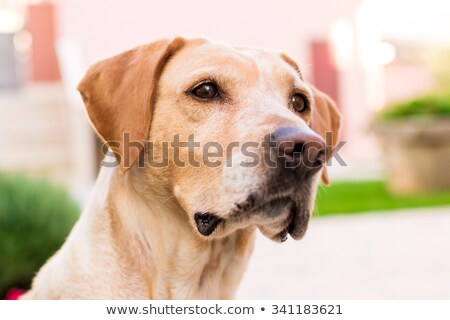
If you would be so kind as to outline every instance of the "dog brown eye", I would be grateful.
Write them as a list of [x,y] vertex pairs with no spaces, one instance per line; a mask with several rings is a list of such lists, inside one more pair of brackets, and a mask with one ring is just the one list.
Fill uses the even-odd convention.
[[213,83],[203,83],[192,90],[192,94],[197,97],[201,99],[210,100],[208,99],[213,99],[218,95],[218,91],[217,86]]
[[306,110],[306,108],[307,104],[305,99],[302,95],[298,94],[294,94],[291,99],[291,103],[294,109],[298,112],[302,112]]

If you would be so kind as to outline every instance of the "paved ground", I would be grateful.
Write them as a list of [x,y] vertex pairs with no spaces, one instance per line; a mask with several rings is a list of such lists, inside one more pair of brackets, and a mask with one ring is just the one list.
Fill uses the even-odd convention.
[[354,216],[344,216],[313,219],[305,239],[299,242],[289,239],[285,244],[277,244],[259,236],[249,267],[237,295],[238,299],[450,299],[450,207],[421,210],[408,210],[384,213],[373,213]]

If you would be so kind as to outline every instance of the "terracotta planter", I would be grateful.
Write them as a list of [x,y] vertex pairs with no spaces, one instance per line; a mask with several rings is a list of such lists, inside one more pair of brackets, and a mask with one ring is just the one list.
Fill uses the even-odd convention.
[[450,117],[443,118],[427,119],[415,118],[382,122],[378,122],[374,128],[384,147],[384,155],[388,178],[388,185],[392,192],[399,194],[412,194],[446,190],[450,190]]

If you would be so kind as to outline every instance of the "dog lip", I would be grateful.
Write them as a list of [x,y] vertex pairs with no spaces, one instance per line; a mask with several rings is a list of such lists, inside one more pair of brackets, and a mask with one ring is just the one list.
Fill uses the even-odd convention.
[[[305,203],[301,202],[302,196],[297,193],[295,187],[288,187],[288,188],[267,190],[265,192],[257,193],[252,193],[242,202],[235,203],[235,208],[229,217],[238,217],[242,214],[251,214],[254,212],[269,210],[272,206],[276,210],[285,203],[289,208],[290,211],[282,224],[283,228],[278,229],[278,233],[270,235],[271,239],[277,242],[286,242],[289,236],[295,240],[299,240],[303,238],[306,232],[310,216],[309,211]],[[266,218],[269,225],[271,219],[276,217],[276,211],[272,211]]]
[[196,223],[199,233],[205,236],[208,236],[212,234],[219,224],[223,219],[214,214],[210,212],[198,212],[194,214],[194,219]]
[[288,188],[283,190],[270,193],[267,197],[260,196],[258,197],[254,194],[250,194],[245,200],[237,203],[235,203],[236,210],[234,211],[241,212],[250,212],[255,211],[269,205],[280,201],[291,200],[292,196],[293,188]]
[[247,199],[241,202],[235,204],[236,208],[240,211],[248,211],[252,209],[255,205],[255,196],[252,194],[250,194],[247,198]]
[[291,207],[291,211],[289,215],[286,219],[285,228],[281,231],[272,237],[272,240],[283,243],[288,240],[288,234],[293,240],[298,240],[302,239],[306,232],[309,220],[309,215],[307,215],[303,212],[298,210],[295,204]]
[[288,237],[289,229],[289,227],[290,229],[289,224],[286,228],[277,235],[277,239],[278,237],[282,243],[283,242],[287,241]]
[[288,232],[292,239],[299,240],[303,238],[307,230],[308,225],[310,216],[311,215],[303,210],[299,210],[295,205],[291,210],[290,218],[291,220],[288,225]]

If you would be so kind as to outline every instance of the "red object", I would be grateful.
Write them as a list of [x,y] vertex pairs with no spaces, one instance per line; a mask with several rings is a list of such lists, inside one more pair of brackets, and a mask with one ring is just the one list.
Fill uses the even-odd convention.
[[60,74],[55,47],[56,36],[57,38],[55,23],[55,6],[50,3],[32,4],[28,6],[27,24],[26,28],[30,33],[32,37],[31,73],[31,81],[56,81],[60,79]]
[[326,93],[336,102],[338,107],[340,105],[339,100],[339,86],[338,71],[335,64],[329,43],[325,41],[313,41],[311,44],[311,52],[313,67],[313,82],[316,87],[322,91]]
[[5,296],[5,300],[18,300],[25,292],[26,291],[16,288],[12,288],[8,290]]

